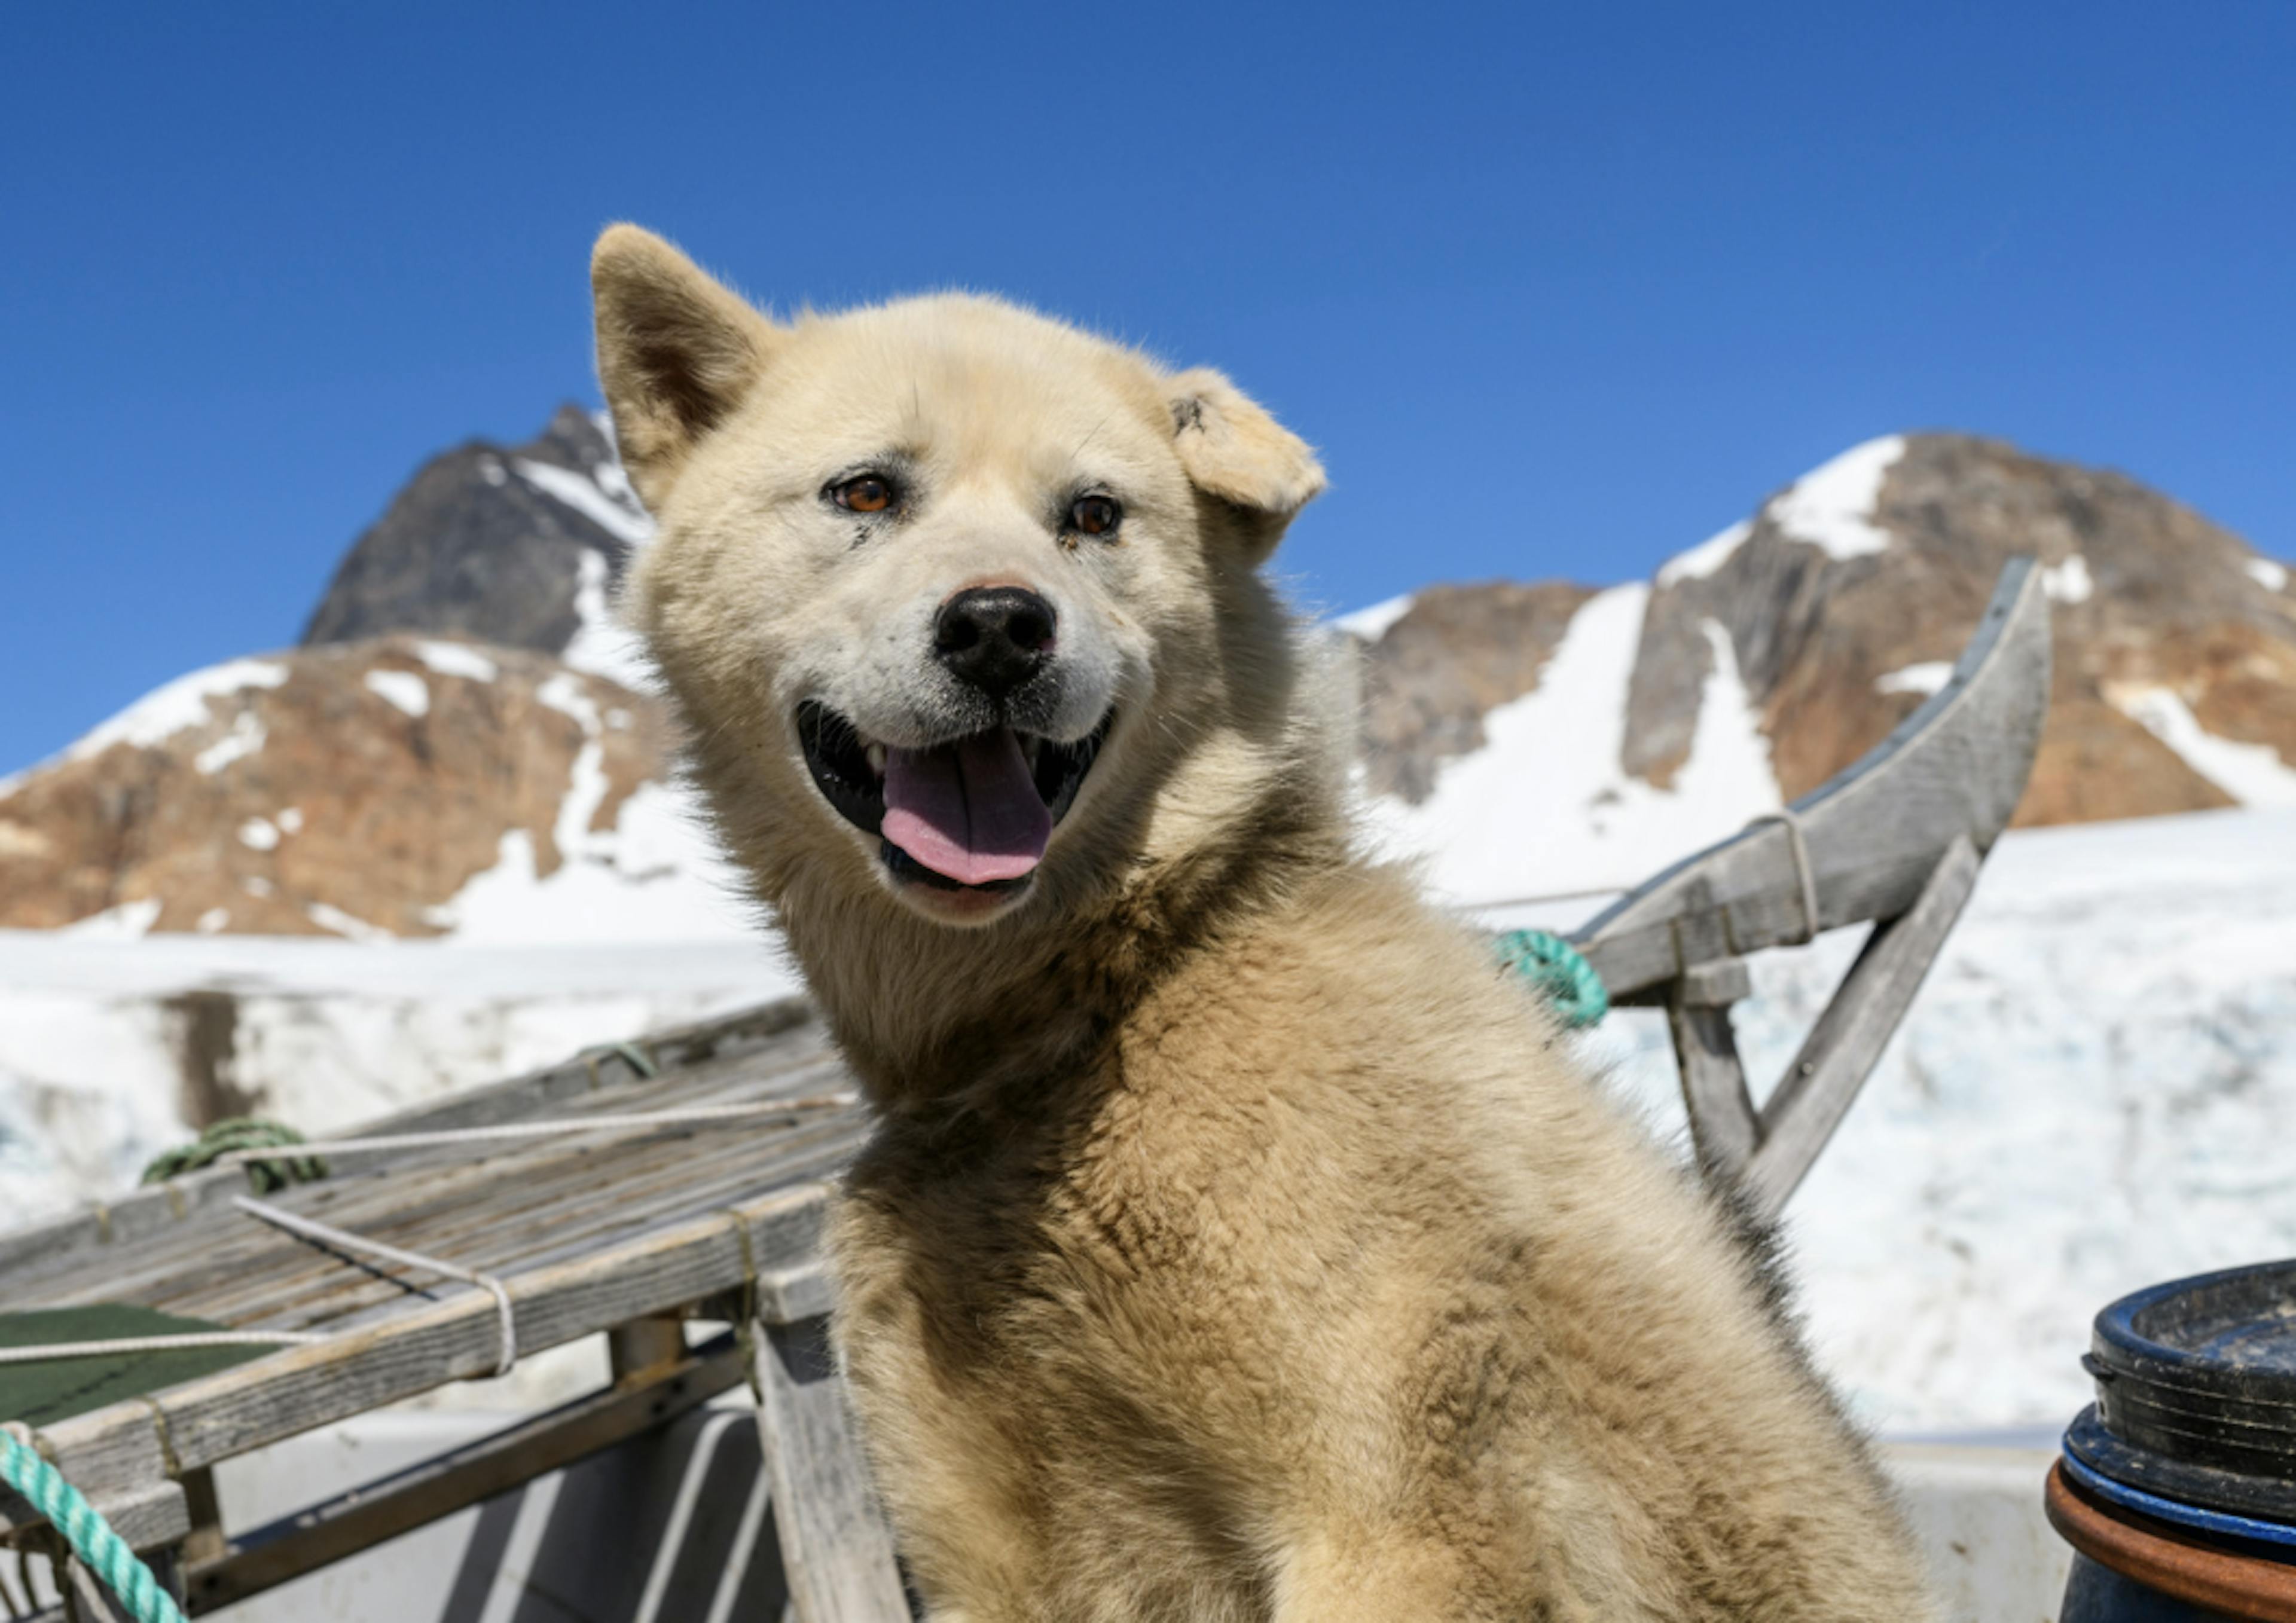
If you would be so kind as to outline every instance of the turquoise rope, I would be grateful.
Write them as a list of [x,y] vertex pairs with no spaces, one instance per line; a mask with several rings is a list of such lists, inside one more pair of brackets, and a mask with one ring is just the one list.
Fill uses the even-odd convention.
[[1594,967],[1568,940],[1549,931],[1519,929],[1500,933],[1494,945],[1503,967],[1523,977],[1549,1001],[1568,1028],[1589,1028],[1602,1021],[1611,1006],[1608,993]]
[[0,1431],[0,1476],[62,1533],[82,1562],[118,1596],[139,1623],[185,1623],[184,1615],[152,1572],[102,1518],[53,1466],[9,1432]]

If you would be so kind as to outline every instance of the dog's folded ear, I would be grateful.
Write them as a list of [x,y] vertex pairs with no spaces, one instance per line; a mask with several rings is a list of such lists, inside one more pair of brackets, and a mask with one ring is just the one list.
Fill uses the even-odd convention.
[[1168,394],[1179,457],[1195,488],[1229,510],[1255,563],[1273,549],[1295,513],[1324,488],[1324,472],[1311,449],[1217,371],[1197,367],[1168,379]]
[[784,334],[778,327],[660,237],[633,225],[610,225],[594,244],[592,263],[598,369],[627,473],[641,499],[657,510],[693,446],[739,406]]

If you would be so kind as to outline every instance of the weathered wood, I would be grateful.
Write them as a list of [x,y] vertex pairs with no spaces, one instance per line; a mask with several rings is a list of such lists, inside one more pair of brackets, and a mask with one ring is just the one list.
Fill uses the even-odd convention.
[[[2047,706],[2050,655],[2047,601],[2031,559],[2017,559],[2005,567],[1979,627],[1947,684],[1869,754],[1794,805],[1819,897],[1818,930],[1898,917],[1911,908],[1951,840],[1965,836],[1982,855],[2008,823],[2028,780]],[[1722,913],[1728,950],[1736,955],[1804,940],[1811,934],[1791,830],[1763,822],[1669,868],[1592,920],[1572,937],[1619,1003],[1656,994],[1690,965],[1677,954],[1674,924],[1692,906],[1688,888],[1700,880]]]
[[1740,1175],[1755,1152],[1759,1135],[1727,1007],[1670,1004],[1669,1017],[1695,1151],[1702,1165],[1731,1177]]
[[[86,1491],[106,1493],[168,1477],[156,1415],[163,1415],[178,1470],[209,1464],[435,1388],[447,1381],[486,1375],[495,1365],[497,1332],[493,1300],[484,1291],[464,1289],[456,1296],[320,1343],[291,1348],[140,1400],[66,1420],[44,1431],[62,1470]],[[758,1269],[791,1266],[816,1253],[826,1190],[816,1183],[777,1190],[734,1209],[630,1237],[620,1244],[512,1279],[521,1348],[533,1352],[648,1314],[663,1312],[742,1285],[746,1264],[736,1222],[748,1231],[748,1256]]]
[[1734,1176],[1745,1164],[1759,1140],[1754,1115],[1731,1022],[1727,998],[1716,996],[1728,989],[1727,964],[1742,976],[1742,966],[1732,955],[1726,923],[1706,878],[1693,875],[1684,887],[1682,907],[1670,921],[1676,959],[1686,967],[1669,987],[1669,1018],[1696,1152],[1704,1165]]
[[684,1317],[676,1314],[644,1316],[607,1332],[609,1368],[617,1385],[646,1384],[659,1371],[683,1362],[687,1357]]
[[723,1335],[710,1343],[619,1383],[378,1481],[356,1488],[233,1539],[216,1557],[192,1562],[187,1574],[188,1611],[195,1616],[224,1608],[577,1462],[669,1422],[746,1379],[743,1354],[734,1335]]
[[1782,1209],[1826,1143],[1875,1066],[1975,886],[1982,861],[1966,838],[1952,842],[1915,904],[1904,916],[1877,928],[1760,1113],[1760,1140],[1741,1179],[1759,1214],[1768,1217]]
[[797,1623],[907,1623],[910,1615],[889,1530],[869,1478],[844,1391],[827,1344],[827,1318],[818,1316],[787,1324],[765,1324],[758,1340],[759,1426],[771,1475],[775,1521]]
[[833,1291],[829,1275],[817,1258],[793,1266],[763,1271],[758,1283],[757,1316],[767,1324],[790,1324],[827,1315],[832,1307]]
[[[67,1471],[67,1476],[130,1546],[140,1551],[161,1550],[183,1539],[193,1528],[185,1496],[178,1483],[161,1475],[108,1491],[90,1491]],[[45,1521],[29,1503],[4,1488],[0,1488],[0,1539],[45,1524]]]

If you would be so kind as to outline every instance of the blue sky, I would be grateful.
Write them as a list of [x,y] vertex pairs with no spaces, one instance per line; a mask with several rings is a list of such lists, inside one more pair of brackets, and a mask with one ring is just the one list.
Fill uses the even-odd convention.
[[1443,578],[1627,578],[1731,521],[1797,473],[1864,437],[1908,427],[1960,427],[2136,474],[2288,558],[2296,549],[2296,14],[2288,4],[1490,6],[637,7],[567,2],[545,6],[12,6],[0,61],[0,542],[8,561],[0,622],[0,772],[45,755],[157,683],[201,663],[292,641],[341,552],[426,455],[467,437],[527,438],[562,397],[594,400],[583,266],[595,229],[622,217],[661,229],[762,301],[827,305],[946,284],[996,289],[1190,362],[1219,364],[1323,449],[1334,482],[1281,555],[1303,596],[1349,608]]

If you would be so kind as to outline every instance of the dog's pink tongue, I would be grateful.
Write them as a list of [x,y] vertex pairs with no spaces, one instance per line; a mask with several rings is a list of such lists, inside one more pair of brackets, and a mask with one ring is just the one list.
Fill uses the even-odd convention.
[[890,748],[885,766],[883,836],[920,863],[960,883],[975,884],[1018,878],[1031,872],[1041,859],[1052,827],[1049,811],[1037,790],[1013,731],[1002,727],[928,750]]

